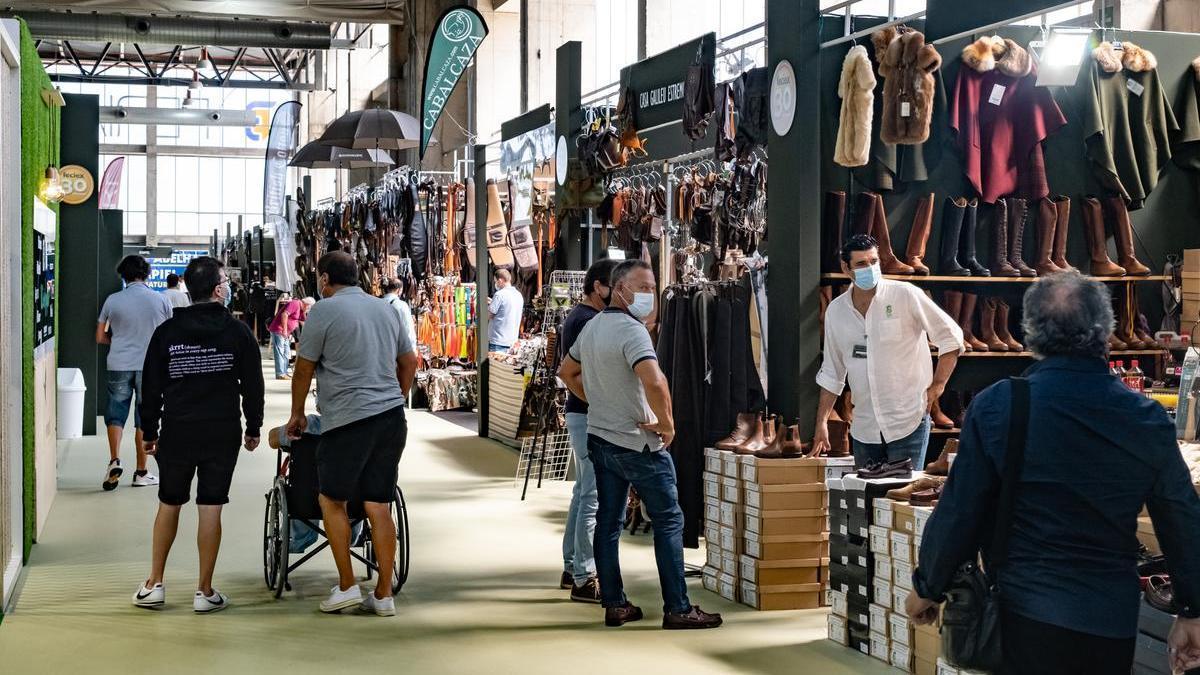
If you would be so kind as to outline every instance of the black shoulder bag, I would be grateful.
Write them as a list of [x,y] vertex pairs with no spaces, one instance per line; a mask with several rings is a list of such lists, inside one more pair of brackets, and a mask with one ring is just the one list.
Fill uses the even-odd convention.
[[941,632],[943,652],[947,660],[956,667],[974,670],[994,671],[1000,668],[1002,660],[1000,619],[1001,611],[996,572],[1007,560],[1009,536],[1013,520],[1014,495],[1024,461],[1029,416],[1030,386],[1026,378],[1012,378],[1012,399],[1009,422],[1007,451],[989,563],[987,573],[974,562],[965,563],[956,573],[946,594]]

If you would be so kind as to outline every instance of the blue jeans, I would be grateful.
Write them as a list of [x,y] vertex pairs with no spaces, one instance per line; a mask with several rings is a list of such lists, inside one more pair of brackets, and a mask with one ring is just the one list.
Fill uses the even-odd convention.
[[864,443],[852,438],[852,451],[857,467],[865,467],[869,462],[879,460],[894,461],[911,458],[914,471],[922,471],[925,466],[925,457],[928,445],[931,421],[929,416],[925,416],[920,423],[915,431],[903,438],[889,443]]
[[684,576],[683,537],[684,517],[678,502],[675,469],[671,455],[665,451],[634,451],[617,446],[593,435],[588,435],[588,447],[596,472],[599,506],[593,546],[604,608],[621,607],[627,600],[624,593],[619,561],[619,544],[625,516],[628,492],[631,485],[636,489],[651,518],[653,526],[655,553],[665,612],[678,613],[689,611],[691,606]]
[[506,353],[511,349],[511,345],[507,346],[494,343],[489,343],[488,348],[488,352],[497,352]]
[[271,339],[275,373],[276,378],[289,374],[290,354],[290,338],[276,333],[271,333]]
[[[135,428],[141,429],[140,412],[139,408],[142,400],[142,371],[120,371],[108,370],[107,375],[107,387],[109,399],[105,415],[105,426],[125,427],[131,405],[134,409]],[[136,393],[137,405],[132,405]]]
[[566,412],[565,419],[575,460],[576,478],[568,511],[563,541],[564,570],[573,576],[576,586],[582,586],[588,578],[596,574],[596,566],[593,551],[593,540],[596,527],[596,517],[598,506],[596,476],[594,466],[588,455],[587,414]]

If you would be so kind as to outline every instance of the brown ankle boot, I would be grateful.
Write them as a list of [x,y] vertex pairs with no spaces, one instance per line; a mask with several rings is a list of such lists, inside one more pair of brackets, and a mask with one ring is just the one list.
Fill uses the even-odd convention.
[[[952,319],[961,326],[961,318],[963,299],[963,293],[958,291],[946,291],[944,294],[944,303],[943,308]],[[971,352],[971,346],[964,341],[964,352]]]
[[839,256],[843,238],[846,198],[845,192],[837,191],[826,192],[822,220],[823,224],[821,236],[821,273],[835,273],[840,271]]
[[931,193],[921,198],[917,204],[907,245],[905,262],[914,269],[915,274],[922,275],[929,275],[929,269],[924,263],[926,248],[932,225],[934,201],[935,195]]
[[877,241],[881,267],[883,274],[900,275],[913,275],[915,270],[910,266],[901,262],[896,256],[892,247],[884,203],[881,195],[874,194],[875,216],[873,220],[873,228],[870,233]]
[[997,299],[995,330],[997,335],[1007,346],[1009,351],[1016,352],[1020,352],[1024,351],[1024,346],[1013,337],[1009,329],[1009,324],[1010,306],[1003,300]]
[[[831,414],[828,424],[829,448],[825,456],[833,458],[847,457],[851,455],[851,444],[849,434],[849,423],[835,409]],[[817,455],[810,452],[812,457]]]
[[1056,208],[1056,217],[1055,234],[1053,247],[1052,262],[1060,269],[1066,271],[1077,271],[1077,269],[1069,264],[1066,259],[1069,220],[1071,204],[1070,198],[1062,195],[1052,198]]
[[783,426],[777,434],[774,442],[767,448],[755,453],[756,457],[769,459],[796,458],[804,456],[808,451],[808,446],[800,441],[800,433],[798,425]]
[[930,410],[930,414],[934,427],[942,429],[953,429],[955,425],[953,420],[942,411],[940,406],[940,402],[936,400]]
[[964,342],[969,345],[972,351],[988,352],[989,348],[987,344],[975,337],[972,329],[977,301],[977,297],[975,294],[963,293],[962,308],[960,316],[960,325],[962,328],[964,336]]
[[1008,351],[1008,346],[1006,342],[999,338],[995,329],[996,323],[996,298],[989,297],[983,299],[980,304],[979,321],[980,332],[979,337],[987,346],[990,351]]
[[1016,268],[1022,277],[1036,277],[1038,273],[1023,260],[1023,241],[1025,226],[1028,219],[1028,205],[1026,200],[1018,198],[1007,198],[1007,203],[1009,220],[1008,225],[1008,258],[1011,265]]
[[1008,206],[1004,199],[998,199],[994,206],[992,217],[992,236],[989,265],[989,270],[993,276],[1014,277],[1020,276],[1020,272],[1010,264],[1008,256]]
[[927,465],[924,470],[926,474],[936,476],[947,476],[950,469],[950,464],[949,455],[957,453],[958,443],[958,438],[951,438],[946,440],[945,444],[938,458],[933,462]]
[[1093,276],[1122,276],[1126,274],[1126,270],[1112,261],[1108,254],[1104,215],[1099,201],[1092,197],[1085,197],[1082,201],[1082,213],[1084,225],[1084,231],[1088,246],[1091,265],[1089,273]]
[[754,454],[755,451],[765,448],[768,445],[764,438],[764,421],[762,415],[755,415],[753,430],[749,437],[744,442],[733,448],[733,452],[739,455],[743,455]]
[[1152,271],[1135,258],[1133,232],[1127,208],[1124,199],[1119,196],[1106,198],[1103,204],[1107,222],[1111,223],[1118,253],[1118,264],[1125,269],[1125,274],[1133,276],[1147,276]]
[[1058,223],[1057,204],[1049,198],[1038,199],[1036,218],[1037,255],[1034,265],[1037,274],[1042,276],[1065,271],[1053,262],[1054,245]]
[[751,437],[754,431],[754,421],[757,415],[752,413],[738,413],[735,427],[728,437],[716,443],[715,447],[720,450],[732,451]]

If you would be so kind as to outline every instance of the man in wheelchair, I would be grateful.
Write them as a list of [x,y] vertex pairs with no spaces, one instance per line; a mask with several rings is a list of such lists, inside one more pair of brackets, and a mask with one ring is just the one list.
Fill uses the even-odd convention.
[[359,287],[359,271],[355,258],[342,250],[324,254],[317,264],[322,299],[310,310],[300,344],[292,382],[292,408],[286,434],[293,440],[300,439],[308,427],[305,406],[314,375],[320,388],[321,428],[316,454],[322,522],[339,574],[339,582],[319,608],[329,614],[358,605],[381,616],[394,615],[393,575],[380,573],[374,593],[363,594],[356,581],[351,563],[351,526],[346,503],[354,496],[361,497],[369,523],[374,553],[380,570],[392,570],[396,558],[397,534],[391,511],[396,495],[398,465],[407,436],[404,406],[407,384],[413,382],[417,364],[416,348],[393,308],[386,301],[370,296]]

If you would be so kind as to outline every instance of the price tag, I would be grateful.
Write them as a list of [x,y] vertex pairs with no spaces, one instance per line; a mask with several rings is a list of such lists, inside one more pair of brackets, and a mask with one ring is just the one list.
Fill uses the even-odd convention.
[[1135,80],[1131,79],[1127,79],[1127,87],[1130,92],[1135,95],[1140,97],[1144,91],[1144,86],[1140,83]]
[[906,101],[901,103],[900,114],[901,117],[911,117],[911,106],[909,102]]
[[988,100],[989,103],[997,106],[1001,104],[1006,88],[1004,85],[995,84],[992,89],[991,93]]

